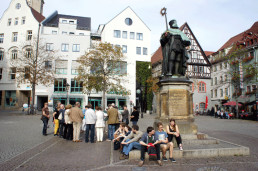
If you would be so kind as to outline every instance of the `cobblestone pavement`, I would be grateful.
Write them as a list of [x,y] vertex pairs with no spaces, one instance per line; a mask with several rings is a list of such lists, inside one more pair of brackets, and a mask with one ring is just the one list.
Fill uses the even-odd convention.
[[[82,143],[75,143],[61,139],[57,137],[50,136],[44,137],[41,134],[42,125],[39,116],[20,116],[16,114],[1,114],[0,117],[1,141],[0,139],[1,158],[2,160],[2,153],[6,155],[5,159],[10,159],[0,164],[0,170],[74,170],[131,170],[155,170],[159,169],[166,170],[185,170],[202,171],[206,170],[213,171],[217,171],[254,170],[258,170],[258,150],[256,146],[258,142],[257,127],[258,122],[237,120],[222,120],[213,118],[206,116],[197,116],[196,121],[200,132],[206,133],[211,136],[238,144],[249,147],[251,152],[251,156],[237,156],[212,158],[190,159],[176,159],[177,163],[164,162],[162,167],[158,166],[155,162],[146,161],[142,168],[137,168],[138,160],[125,161],[119,161],[119,152],[112,150],[112,142],[93,143],[95,144],[80,142]],[[144,119],[140,119],[139,124],[141,130],[145,131],[146,128],[153,125],[154,115],[145,115]],[[1,140],[3,136],[5,141]],[[11,153],[8,156],[8,150]],[[4,148],[4,153],[1,152]]]

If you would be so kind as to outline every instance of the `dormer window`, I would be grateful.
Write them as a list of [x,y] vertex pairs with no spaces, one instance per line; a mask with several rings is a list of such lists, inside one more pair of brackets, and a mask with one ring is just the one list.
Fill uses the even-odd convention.
[[62,20],[62,23],[66,24],[67,22],[67,20]]
[[75,22],[71,20],[70,19],[69,24],[75,24]]
[[72,32],[69,32],[69,35],[74,35],[76,33]]

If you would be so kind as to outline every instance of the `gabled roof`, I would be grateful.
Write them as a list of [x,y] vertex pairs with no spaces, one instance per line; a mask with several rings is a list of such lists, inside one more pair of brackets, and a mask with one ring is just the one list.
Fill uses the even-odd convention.
[[209,58],[210,55],[214,53],[213,51],[204,51],[205,55]]
[[230,38],[218,51],[220,51],[231,46],[232,44],[243,41],[245,36],[248,36],[248,34],[254,35],[258,33],[258,22],[255,22],[249,29]]
[[118,14],[108,22],[107,22],[102,29],[103,32],[104,29],[106,24],[107,25],[108,24],[118,16],[122,13],[129,8],[129,9],[133,11],[136,16],[140,19],[147,28],[151,31],[150,29],[144,22],[134,11],[129,5],[127,8],[126,8]]
[[69,19],[73,19],[77,20],[77,29],[82,30],[89,30],[90,32],[91,28],[91,18],[87,17],[75,16],[70,15],[58,14],[57,10],[56,12],[55,12],[46,19],[43,23],[44,26],[49,26],[58,27],[60,17],[61,18]]
[[[195,40],[197,44],[200,49],[201,52],[203,56],[205,61],[206,61],[208,65],[211,65],[209,60],[208,59],[206,55],[202,49],[198,41],[194,35],[192,31],[186,21],[179,29],[182,31],[186,26],[190,32],[190,33],[193,37]],[[154,64],[163,60],[162,50],[161,45],[153,55],[151,59],[151,63]]]
[[40,23],[45,19],[45,17],[34,9],[30,7],[31,9],[31,11],[35,19]]

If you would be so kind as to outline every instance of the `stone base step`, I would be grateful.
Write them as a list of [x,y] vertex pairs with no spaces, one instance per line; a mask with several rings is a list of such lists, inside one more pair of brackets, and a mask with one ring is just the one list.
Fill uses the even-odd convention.
[[[173,157],[176,158],[200,158],[213,157],[234,156],[241,156],[250,155],[250,149],[247,147],[242,146],[228,142],[221,140],[215,139],[211,140],[193,140],[188,142],[194,142],[192,143],[187,144],[186,145],[187,141],[183,141],[183,146],[184,150],[182,151],[175,147],[173,151]],[[134,150],[129,153],[129,159],[140,159],[140,150]],[[166,156],[168,159],[169,155],[169,151],[166,152]],[[145,155],[146,160],[148,157],[147,151]],[[214,143],[215,141],[220,142],[218,143]],[[195,142],[200,141],[197,143]],[[161,155],[162,157],[162,152]]]

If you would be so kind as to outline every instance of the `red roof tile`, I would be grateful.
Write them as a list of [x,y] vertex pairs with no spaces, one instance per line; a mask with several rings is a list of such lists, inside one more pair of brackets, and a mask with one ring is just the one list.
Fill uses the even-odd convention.
[[151,63],[153,64],[163,60],[162,51],[162,50],[161,46],[160,46],[153,55],[151,59]]
[[44,16],[35,10],[36,9],[31,8],[32,13],[34,17],[37,21],[41,23],[45,18]]
[[204,51],[204,52],[207,57],[214,53],[213,51]]

